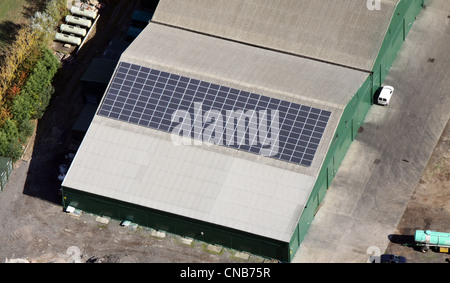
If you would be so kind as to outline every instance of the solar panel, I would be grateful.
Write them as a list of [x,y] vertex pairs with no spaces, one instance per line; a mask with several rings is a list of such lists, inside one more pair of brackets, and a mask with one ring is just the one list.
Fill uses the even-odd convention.
[[199,80],[123,62],[121,61],[99,109],[98,115],[120,120],[185,137],[192,141],[212,143],[307,166],[311,164],[330,116],[332,112],[236,89]]

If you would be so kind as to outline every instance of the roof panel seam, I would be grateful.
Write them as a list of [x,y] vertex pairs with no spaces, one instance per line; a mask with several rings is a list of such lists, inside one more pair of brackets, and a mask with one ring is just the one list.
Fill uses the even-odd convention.
[[189,29],[182,27],[169,24],[152,20],[151,19],[151,23],[152,23],[164,26],[181,30],[198,34],[215,38],[253,47],[283,54],[297,57],[310,60],[319,62],[336,66],[349,69],[366,73],[373,74],[373,71],[359,68],[338,63],[320,59],[299,54],[285,51],[268,47],[250,43],[219,36],[207,33]]

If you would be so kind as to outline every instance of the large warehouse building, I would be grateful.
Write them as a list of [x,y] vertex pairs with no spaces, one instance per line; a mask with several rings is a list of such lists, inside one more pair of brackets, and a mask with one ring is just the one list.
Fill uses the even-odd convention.
[[381,0],[378,7],[369,1],[333,0],[161,0],[151,22],[122,55],[96,114],[63,183],[63,203],[84,211],[121,220],[127,220],[156,229],[283,261],[290,261],[299,247],[349,147],[372,104],[374,94],[381,85],[416,16],[423,5],[423,0]]

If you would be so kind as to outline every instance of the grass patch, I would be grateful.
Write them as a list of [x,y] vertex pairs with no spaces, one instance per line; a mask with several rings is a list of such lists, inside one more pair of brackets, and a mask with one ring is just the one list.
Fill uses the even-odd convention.
[[27,6],[28,2],[27,0],[1,0],[0,3],[0,22],[7,21],[12,21],[14,22],[21,18],[24,18],[25,6]]
[[[17,33],[21,26],[27,22],[30,17],[32,13],[34,8],[31,0],[0,0],[0,50],[7,48],[14,40]],[[1,56],[1,50],[0,53]]]

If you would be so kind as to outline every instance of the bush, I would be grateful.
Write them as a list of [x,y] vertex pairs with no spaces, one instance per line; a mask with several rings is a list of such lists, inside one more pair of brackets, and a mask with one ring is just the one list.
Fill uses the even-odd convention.
[[32,123],[29,119],[25,120],[24,120],[19,124],[17,126],[19,132],[19,136],[18,137],[20,142],[26,142],[28,138],[32,135],[34,130],[34,126]]
[[50,43],[53,39],[55,34],[55,29],[58,23],[68,12],[66,5],[66,0],[50,0],[47,4],[45,10],[42,12],[36,12],[31,19],[31,28],[39,34],[41,44],[46,44]]
[[7,118],[0,128],[0,156],[5,156],[10,157],[16,161],[21,157],[22,151],[22,147],[20,142],[26,142],[27,138],[32,134],[34,128],[30,121],[32,119],[41,119],[50,102],[54,89],[51,84],[54,77],[60,66],[59,62],[50,49],[46,48],[42,52],[42,56],[37,62],[30,75],[19,94],[14,96],[9,104],[11,112],[12,119]]
[[25,120],[30,120],[31,118],[31,113],[33,113],[33,102],[30,96],[26,95],[22,92],[23,93],[19,95],[14,98],[11,108],[11,111],[13,119],[19,123],[20,123]]
[[14,122],[8,119],[0,130],[0,156],[11,157],[15,162],[21,157],[22,153],[22,147],[19,141],[19,131]]
[[35,50],[38,40],[38,36],[33,30],[28,27],[23,27],[19,32],[16,38],[16,40],[12,45],[0,68],[0,106],[4,104],[5,95],[19,73],[19,69],[22,65],[24,61],[28,58],[33,50]]
[[31,29],[36,32],[39,36],[40,40],[39,39],[40,44],[46,44],[50,43],[53,39],[55,33],[54,28],[56,23],[52,16],[44,12],[36,12],[31,19]]
[[0,156],[10,157],[16,162],[21,156],[23,152],[21,142],[25,142],[32,133],[34,128],[31,119],[41,119],[50,102],[54,89],[51,84],[54,76],[61,65],[49,47],[54,36],[55,28],[59,20],[67,13],[66,0],[48,0],[45,11],[36,13],[31,20],[31,25],[21,29],[7,56],[0,69]]
[[52,80],[58,70],[60,65],[58,60],[48,48],[44,49],[42,58],[38,61],[27,81],[23,87],[21,93],[14,98],[11,109],[13,115],[13,119],[20,123],[24,120],[31,119],[41,119],[50,101],[51,97],[54,92],[54,89],[51,85]]
[[35,102],[35,107],[32,118],[35,119],[40,119],[44,116],[45,111],[49,104],[52,96],[54,94],[55,90],[53,86],[49,85],[45,90],[43,90],[39,97],[39,100]]
[[51,0],[47,2],[46,9],[42,12],[36,12],[31,19],[31,24],[20,29],[15,41],[12,45],[0,68],[0,108],[5,102],[5,96],[9,88],[13,86],[14,80],[19,73],[26,72],[32,68],[36,58],[40,56],[40,51],[48,47],[53,39],[57,24],[68,11],[66,7],[66,0]]

